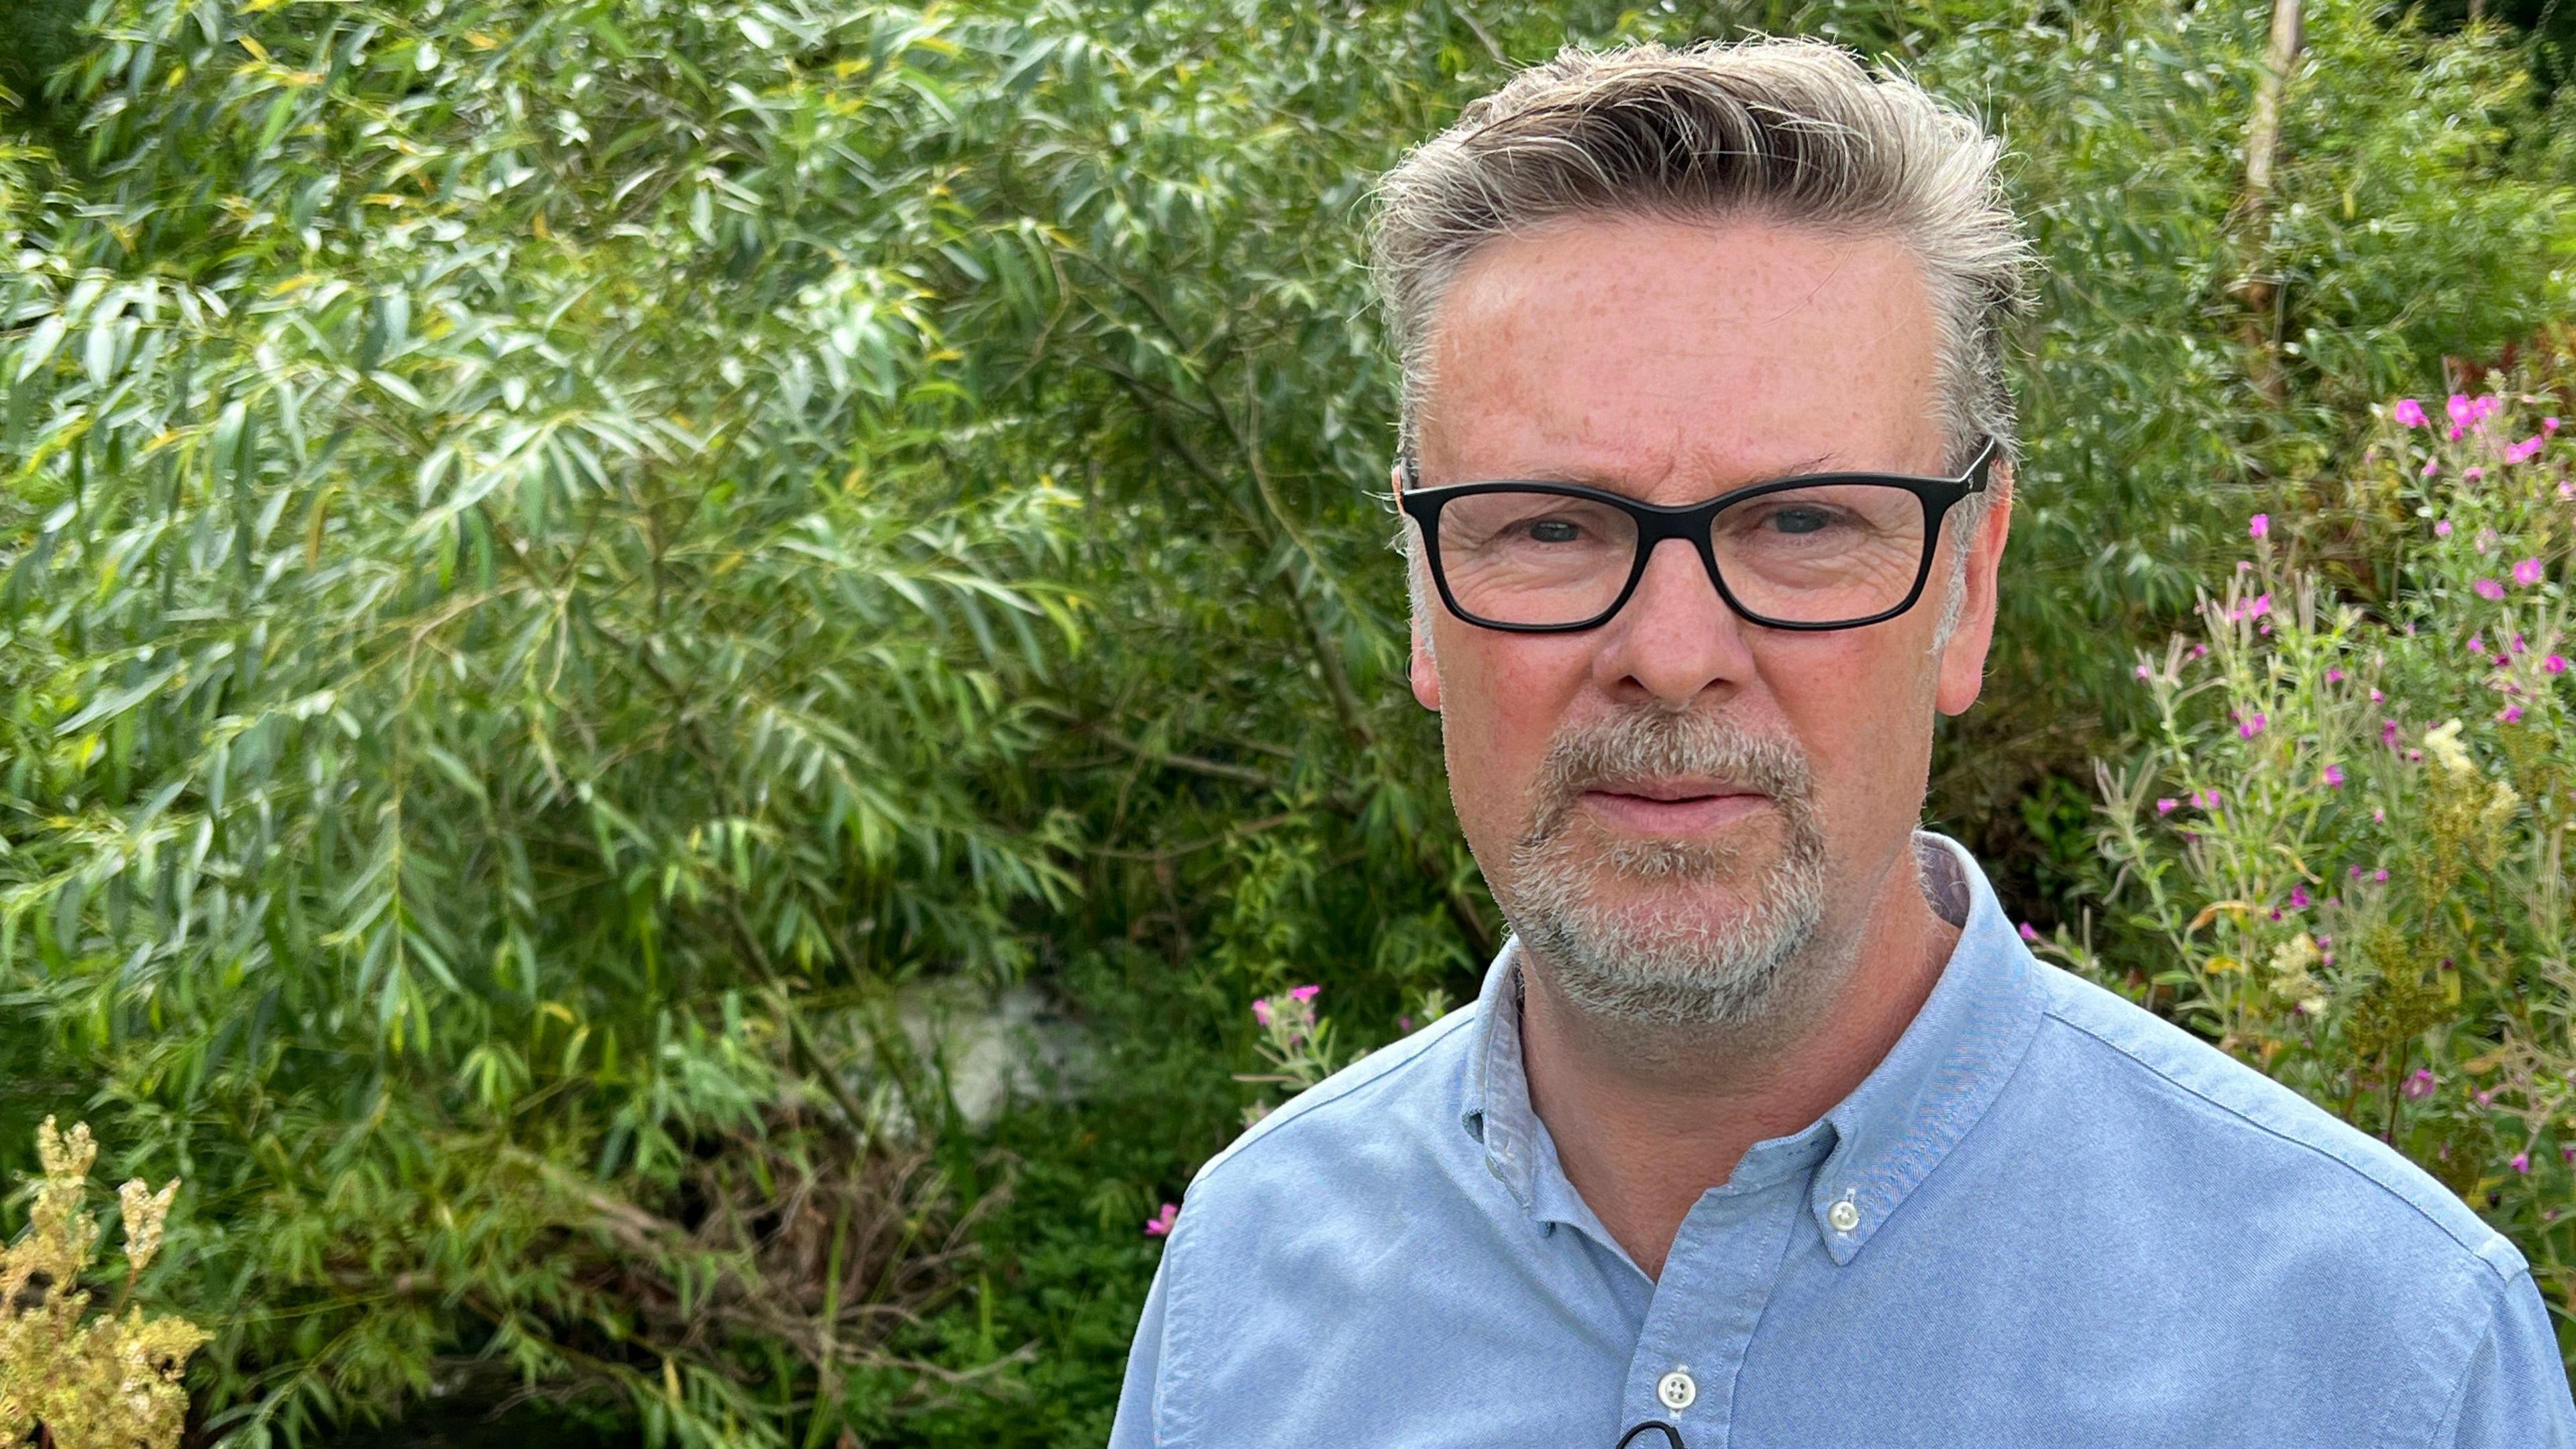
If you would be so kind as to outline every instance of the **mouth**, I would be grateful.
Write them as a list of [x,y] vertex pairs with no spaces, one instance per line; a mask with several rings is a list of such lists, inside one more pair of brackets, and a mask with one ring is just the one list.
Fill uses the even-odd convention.
[[1605,781],[1580,795],[1579,802],[1613,826],[1639,833],[1665,836],[1698,834],[1733,824],[1773,807],[1771,797],[1758,791],[1720,781],[1681,779]]

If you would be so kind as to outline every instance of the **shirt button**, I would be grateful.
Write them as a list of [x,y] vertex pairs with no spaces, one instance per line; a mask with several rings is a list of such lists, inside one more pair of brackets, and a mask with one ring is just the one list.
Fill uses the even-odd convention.
[[1686,1372],[1677,1369],[1664,1375],[1656,1387],[1659,1401],[1670,1411],[1679,1412],[1688,1408],[1696,1399],[1696,1383]]
[[1838,1232],[1848,1234],[1859,1226],[1861,1214],[1855,1203],[1847,1199],[1832,1203],[1827,1212],[1828,1223]]

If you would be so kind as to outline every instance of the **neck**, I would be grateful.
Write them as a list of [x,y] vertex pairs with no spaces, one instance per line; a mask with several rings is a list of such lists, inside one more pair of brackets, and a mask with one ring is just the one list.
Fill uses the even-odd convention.
[[1837,934],[1821,935],[1789,968],[1797,980],[1764,1019],[1735,1028],[1649,1029],[1586,1018],[1564,1003],[1544,962],[1528,960],[1521,1032],[1532,1106],[1551,1133],[1569,1180],[1643,1272],[1655,1278],[1684,1218],[1704,1191],[1723,1184],[1751,1145],[1805,1128],[1848,1095],[1891,1050],[1929,995],[1957,941],[1959,931],[1934,913],[1921,895],[1910,845],[1865,896],[1873,905],[1865,917]]

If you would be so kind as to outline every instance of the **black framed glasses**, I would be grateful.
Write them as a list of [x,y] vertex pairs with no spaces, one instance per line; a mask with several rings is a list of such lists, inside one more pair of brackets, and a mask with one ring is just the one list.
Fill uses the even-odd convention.
[[1473,625],[1514,632],[1570,632],[1598,627],[1631,597],[1657,544],[1682,539],[1695,549],[1723,601],[1745,620],[1771,629],[1817,631],[1860,627],[1898,616],[1918,602],[1929,576],[1944,516],[1985,486],[1999,445],[1987,437],[1963,473],[1952,479],[1850,471],[1760,481],[1696,504],[1662,507],[1582,485],[1536,480],[1495,480],[1422,489],[1409,457],[1399,506],[1420,526],[1434,583],[1449,611]]

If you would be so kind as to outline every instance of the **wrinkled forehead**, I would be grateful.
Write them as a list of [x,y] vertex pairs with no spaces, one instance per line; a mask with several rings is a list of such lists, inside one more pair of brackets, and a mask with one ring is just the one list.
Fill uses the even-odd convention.
[[1426,484],[1496,476],[1566,478],[1659,496],[1696,497],[1712,485],[1825,466],[1936,473],[1945,460],[1937,414],[1938,343],[1930,302],[1917,261],[1894,239],[1830,235],[1773,223],[1584,218],[1489,243],[1462,267],[1433,315],[1418,450]]

